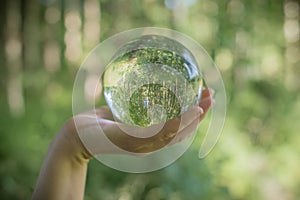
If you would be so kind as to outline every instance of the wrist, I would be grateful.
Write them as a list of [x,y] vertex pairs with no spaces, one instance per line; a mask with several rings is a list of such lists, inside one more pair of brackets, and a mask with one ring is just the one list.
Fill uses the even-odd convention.
[[92,156],[84,146],[81,141],[80,137],[78,135],[73,117],[64,124],[58,133],[56,137],[55,148],[59,150],[63,154],[69,157],[69,159],[75,160],[75,161],[80,163],[83,164],[87,163],[92,157]]

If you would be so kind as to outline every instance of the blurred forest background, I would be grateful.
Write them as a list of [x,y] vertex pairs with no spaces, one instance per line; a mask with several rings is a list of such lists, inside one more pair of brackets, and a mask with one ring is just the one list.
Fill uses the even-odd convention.
[[0,8],[0,161],[0,198],[12,200],[17,199],[30,199],[42,163],[49,144],[55,133],[66,120],[72,116],[72,88],[76,73],[82,61],[93,47],[113,34],[133,28],[149,26],[165,27],[177,30],[188,35],[204,46],[218,66],[223,77],[227,93],[228,109],[225,125],[221,137],[213,151],[203,161],[196,158],[202,137],[198,138],[187,152],[176,162],[162,170],[145,174],[129,174],[116,171],[105,166],[96,160],[90,162],[88,174],[85,199],[126,200],[155,200],[159,199],[176,200],[216,199],[255,200],[265,199],[276,200],[287,200],[298,199],[300,195],[300,122],[300,55],[299,0],[254,0],[250,1],[234,0],[125,0],[2,0]]

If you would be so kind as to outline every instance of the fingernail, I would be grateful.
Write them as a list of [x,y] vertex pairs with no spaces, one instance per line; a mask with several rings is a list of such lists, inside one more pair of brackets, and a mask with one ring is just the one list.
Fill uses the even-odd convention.
[[204,111],[202,107],[198,106],[198,110],[199,114],[200,115],[204,114]]
[[211,88],[208,90],[210,91],[210,95],[213,96],[214,96],[215,92],[215,90]]

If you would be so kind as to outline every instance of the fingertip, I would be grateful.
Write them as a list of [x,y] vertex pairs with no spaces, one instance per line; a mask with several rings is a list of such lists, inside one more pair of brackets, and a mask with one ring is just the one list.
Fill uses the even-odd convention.
[[204,113],[204,111],[202,107],[198,106],[197,108],[198,108],[199,115],[205,114]]
[[209,88],[205,87],[206,88],[202,88],[202,92],[201,99],[203,99],[207,97],[213,97],[215,93],[215,90],[213,88]]
[[198,107],[199,114],[198,117],[198,123],[200,119],[201,121],[201,119],[205,114],[205,112],[203,108],[199,106]]
[[183,116],[187,116],[190,117],[195,116],[197,117],[202,115],[203,113],[204,115],[204,112],[203,108],[198,105],[199,106],[195,106],[191,108],[185,113],[184,112]]
[[209,90],[209,93],[211,97],[213,97],[215,93],[215,90],[211,88],[207,89]]
[[215,100],[210,97],[206,97],[204,100],[203,98],[199,104],[199,108],[200,106],[203,110],[205,114],[206,113],[212,105],[214,101]]

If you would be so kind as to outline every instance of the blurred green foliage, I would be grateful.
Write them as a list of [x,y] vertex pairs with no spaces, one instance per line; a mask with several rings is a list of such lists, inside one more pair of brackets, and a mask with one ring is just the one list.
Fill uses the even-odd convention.
[[94,160],[90,162],[88,173],[86,191],[86,199],[128,200],[133,199],[166,199],[170,200],[189,199],[297,199],[300,195],[299,189],[300,185],[300,136],[297,132],[300,128],[299,69],[300,58],[299,1],[295,0],[278,1],[264,0],[243,1],[239,0],[200,0],[172,1],[144,0],[116,1],[102,0],[48,0],[32,1],[18,0],[10,1],[6,0],[1,2],[0,13],[0,111],[0,195],[1,199],[30,199],[39,171],[49,144],[55,133],[66,120],[72,116],[71,104],[72,88],[77,69],[89,51],[101,41],[116,33],[137,27],[154,26],[175,29],[192,37],[206,49],[218,66],[223,77],[228,97],[226,124],[220,139],[213,151],[203,160],[197,160],[197,151],[204,137],[201,129],[208,126],[209,117],[200,125],[199,133],[193,145],[181,158],[170,166],[155,172],[144,174],[130,174],[119,172],[109,168]]

